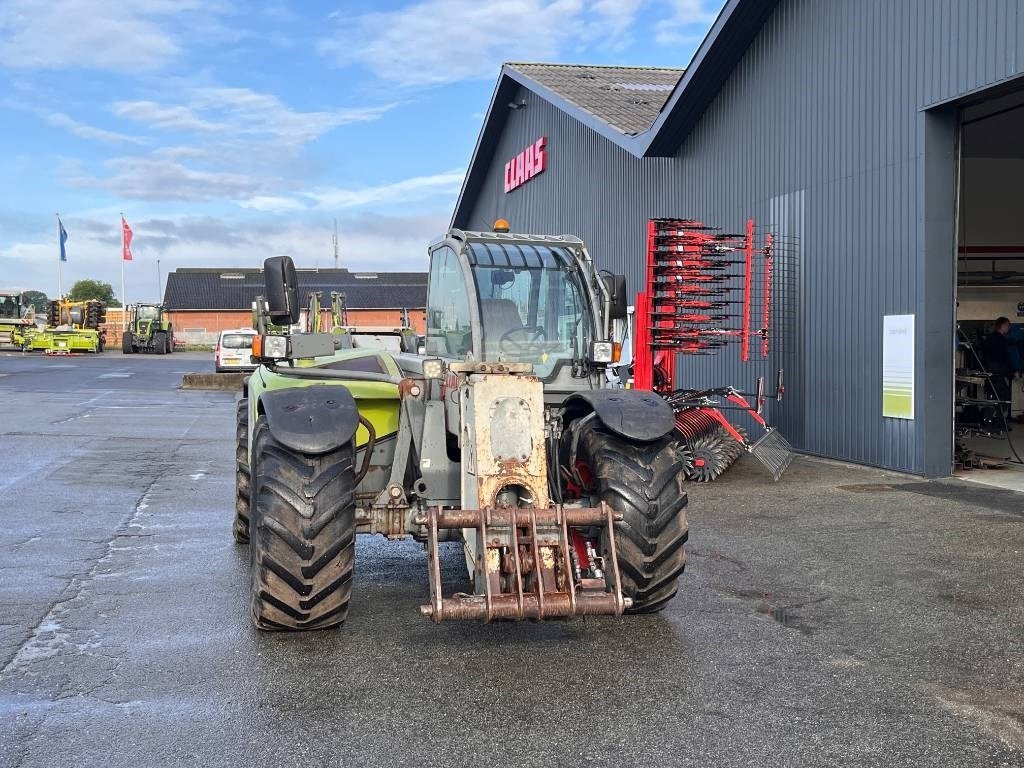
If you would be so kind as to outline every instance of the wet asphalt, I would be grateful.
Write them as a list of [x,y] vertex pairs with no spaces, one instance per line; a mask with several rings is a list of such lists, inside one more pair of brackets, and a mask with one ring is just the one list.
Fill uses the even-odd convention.
[[[532,766],[1024,766],[1024,496],[954,481],[937,482],[801,458],[775,486],[746,458],[714,484],[691,487],[689,564],[679,597],[661,615],[528,624],[429,624],[415,609],[428,596],[422,547],[361,537],[351,617],[341,630],[298,635],[257,634],[247,616],[247,552],[231,542],[233,395],[177,389],[182,373],[213,369],[208,354],[50,358],[0,354],[0,766],[302,765],[391,766],[527,765]],[[450,589],[465,589],[460,550],[450,547],[443,558]]]

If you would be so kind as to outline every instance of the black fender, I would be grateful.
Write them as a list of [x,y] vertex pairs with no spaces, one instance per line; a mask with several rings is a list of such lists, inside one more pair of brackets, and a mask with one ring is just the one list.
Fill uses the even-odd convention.
[[593,412],[608,430],[624,438],[644,442],[656,440],[668,434],[675,428],[675,418],[673,410],[663,398],[652,392],[640,390],[614,389],[599,389],[574,393],[565,401],[566,411],[566,421],[569,422]]
[[266,417],[269,429],[275,440],[291,450],[306,454],[322,454],[340,447],[352,439],[359,424],[359,414],[357,405],[349,390],[342,386],[316,385],[307,387],[293,387],[264,393],[260,400],[261,408]]

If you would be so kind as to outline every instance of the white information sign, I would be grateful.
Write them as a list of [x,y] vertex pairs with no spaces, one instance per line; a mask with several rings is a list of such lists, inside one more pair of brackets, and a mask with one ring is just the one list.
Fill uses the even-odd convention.
[[915,315],[886,315],[883,319],[882,370],[882,408],[884,417],[907,419],[914,419],[915,383],[914,379]]

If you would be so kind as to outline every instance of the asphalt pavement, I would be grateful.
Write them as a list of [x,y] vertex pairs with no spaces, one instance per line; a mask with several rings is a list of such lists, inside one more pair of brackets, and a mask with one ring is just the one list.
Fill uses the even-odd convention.
[[[178,389],[183,372],[213,370],[211,354],[49,357],[0,354],[0,766],[315,765],[364,766],[1024,766],[1024,495],[953,481],[936,482],[803,458],[775,485],[747,458],[711,485],[691,486],[689,564],[679,597],[660,615],[515,624],[428,623],[415,609],[428,598],[422,546],[360,537],[352,609],[343,629],[305,634],[259,634],[248,618],[248,552],[232,542],[234,396]],[[452,588],[463,588],[461,551],[450,545],[444,553],[445,576]]]

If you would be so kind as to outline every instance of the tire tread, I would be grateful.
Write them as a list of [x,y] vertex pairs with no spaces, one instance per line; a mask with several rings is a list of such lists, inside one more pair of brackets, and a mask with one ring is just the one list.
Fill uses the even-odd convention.
[[650,613],[663,609],[676,593],[678,577],[684,572],[686,561],[685,543],[688,539],[686,508],[688,499],[684,487],[686,462],[670,438],[647,443],[628,443],[593,426],[580,435],[580,457],[590,466],[599,498],[624,517],[615,525],[616,549],[624,595],[633,599],[629,613]]
[[251,612],[256,627],[266,630],[303,630],[336,627],[346,620],[351,593],[355,556],[355,478],[353,442],[319,456],[293,452],[275,441],[263,417],[259,417],[253,435],[252,509],[249,521],[252,571]]

